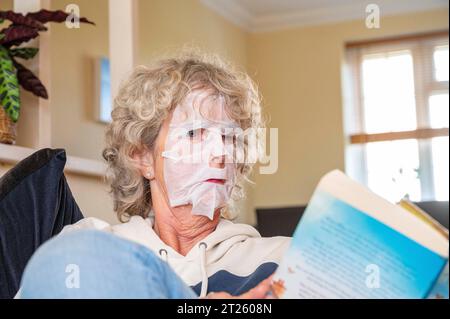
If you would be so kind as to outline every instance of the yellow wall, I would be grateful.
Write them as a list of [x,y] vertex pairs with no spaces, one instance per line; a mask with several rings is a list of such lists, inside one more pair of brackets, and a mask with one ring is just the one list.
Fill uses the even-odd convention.
[[105,125],[94,121],[94,58],[101,56],[108,56],[109,49],[108,20],[108,0],[53,0],[50,8],[64,10],[67,5],[73,3],[78,5],[80,9],[80,15],[86,17],[95,22],[97,26],[92,26],[88,24],[80,24],[80,28],[69,29],[63,24],[51,23],[51,44],[50,48],[51,56],[51,81],[49,93],[50,97],[52,120],[52,146],[65,148],[68,154],[88,158],[100,160],[103,143]]
[[210,53],[217,53],[228,58],[242,67],[246,67],[247,57],[247,33],[227,21],[201,4],[199,0],[139,0],[138,7],[139,14],[138,19],[138,63],[143,64],[148,63],[154,57],[177,50],[185,44],[192,44]]
[[[2,11],[13,10],[13,0],[4,0],[0,1],[0,10]],[[0,29],[4,28],[3,27],[2,23],[1,25],[0,23]],[[7,24],[5,23],[4,23],[5,25]]]
[[95,177],[89,177],[75,174],[65,173],[66,178],[70,188],[77,203],[84,215],[87,217],[93,216],[114,224],[118,224],[118,220],[113,210],[112,198],[108,195],[108,185],[99,178]]
[[[51,24],[50,50],[51,54],[51,81],[49,89],[51,114],[52,146],[66,149],[68,155],[101,160],[101,154],[103,147],[105,125],[94,121],[94,59],[100,56],[108,56],[109,49],[108,20],[108,0],[51,0],[51,9],[55,10],[60,9],[64,10],[68,4],[77,4],[80,9],[80,14],[95,22],[96,26],[81,23],[79,29],[69,29],[63,24]],[[112,199],[107,192],[107,185],[99,178],[89,177],[66,173],[69,185],[80,208],[86,216],[95,216],[116,224],[117,220],[113,211]]]
[[[44,83],[49,91],[51,114],[51,131],[52,147],[56,148],[60,147],[66,149],[68,155],[72,155],[100,160],[103,145],[104,125],[93,121],[93,64],[92,59],[97,56],[108,56],[108,0],[98,0],[94,1],[84,0],[73,0],[69,1],[57,0],[51,0],[51,9],[60,9],[64,10],[67,4],[75,3],[79,5],[82,16],[86,16],[98,24],[94,27],[82,24],[80,29],[69,29],[63,24],[50,23],[50,44],[51,60],[50,64],[51,78],[50,83]],[[112,201],[107,192],[107,186],[100,178],[90,177],[66,173],[66,177],[78,204],[86,216],[95,216],[111,222],[116,222],[116,218],[113,212]],[[13,0],[6,1],[2,0],[0,10],[13,10]],[[8,164],[0,164],[0,177],[12,166]]]
[[[138,4],[138,50],[137,59],[138,64],[146,64],[154,59],[171,53],[181,48],[186,44],[195,46],[209,53],[216,53],[228,59],[242,69],[246,68],[248,54],[247,50],[248,40],[248,34],[201,4],[199,0],[140,0]],[[252,187],[246,191],[246,199],[240,203],[237,210],[242,211],[237,218],[238,222],[252,223],[253,212]]]
[[[52,119],[52,146],[63,147],[72,155],[100,160],[105,125],[94,121],[94,113],[93,62],[96,57],[108,55],[108,0],[52,0],[51,9],[64,9],[69,3],[79,5],[81,15],[95,22],[96,26],[81,24],[81,29],[69,29],[63,24],[51,24],[51,74],[50,95]],[[148,63],[153,57],[176,50],[186,43],[192,43],[209,52],[214,52],[227,56],[241,66],[246,66],[246,33],[242,31],[202,6],[197,0],[140,0],[138,4],[138,64]]]
[[[64,9],[67,4],[74,3],[80,6],[80,13],[96,23],[95,27],[82,24],[80,29],[69,29],[63,25],[53,25],[51,31],[51,82],[52,146],[66,148],[67,154],[101,160],[101,155],[105,125],[94,121],[93,82],[93,59],[98,56],[108,56],[108,0],[98,0],[94,1],[84,0],[69,1],[63,0],[52,0],[52,9]],[[209,52],[216,52],[229,58],[241,66],[245,66],[247,54],[246,47],[246,33],[204,7],[197,0],[181,1],[167,0],[153,1],[143,0],[138,2],[138,64],[148,63],[153,58],[176,50],[188,42]],[[67,178],[81,209],[88,215],[93,215],[115,222],[110,196],[105,192],[106,186],[98,179],[81,177],[74,175]],[[242,204],[243,210],[252,209],[245,206],[252,201],[248,200]]]
[[[382,18],[380,30],[366,29],[363,20],[326,25],[255,34],[245,32],[203,6],[198,0],[139,0],[138,5],[138,64],[146,64],[156,56],[174,51],[186,43],[195,45],[209,52],[215,52],[225,56],[238,65],[247,69],[259,84],[264,99],[265,111],[271,118],[269,126],[279,128],[279,171],[273,175],[255,175],[256,186],[250,187],[247,200],[243,205],[239,221],[255,224],[254,207],[267,207],[303,204],[307,202],[320,176],[334,168],[344,169],[344,136],[342,124],[341,71],[345,41],[373,38],[447,28],[448,24],[448,11],[444,10]],[[63,9],[69,2],[80,5],[81,14],[96,22],[97,26],[81,25],[81,29],[68,29],[63,25],[53,25],[51,29],[51,82],[49,88],[52,116],[52,147],[64,147],[70,155],[99,159],[103,144],[104,125],[93,121],[93,69],[92,58],[108,54],[108,13],[107,0],[51,0],[52,9]],[[106,192],[106,185],[99,179],[68,174],[69,184],[82,210],[88,215],[115,221],[111,200]],[[12,7],[12,0],[6,2],[2,0],[0,8]],[[0,174],[5,171],[5,167],[0,168]]]
[[266,110],[271,116],[270,126],[279,128],[279,169],[275,175],[255,175],[257,186],[254,190],[254,207],[272,207],[305,204],[309,199],[320,177],[329,170],[336,168],[344,170],[344,151],[345,139],[343,130],[341,84],[341,67],[344,56],[344,45],[347,41],[382,37],[444,29],[448,27],[448,10],[438,10],[436,11],[381,18],[381,29],[366,29],[363,20],[250,35],[248,63],[250,72],[256,74],[255,78],[265,99]]
[[13,8],[13,0],[2,0],[0,3],[0,10],[12,10]]
[[[63,24],[52,24],[50,41],[51,53],[51,82],[47,86],[50,97],[52,132],[52,147],[64,147],[69,155],[101,160],[105,125],[94,121],[93,58],[108,55],[108,0],[51,0],[51,9],[64,9],[69,4],[73,3],[79,6],[81,15],[87,17],[96,23],[95,27],[81,23],[81,29],[69,29]],[[143,0],[138,3],[139,21],[138,64],[148,63],[152,57],[176,50],[186,43],[191,43],[209,52],[215,52],[227,57],[244,67],[246,63],[246,33],[242,31],[214,13],[206,9],[197,0],[181,1],[153,1]],[[66,173],[69,184],[80,207],[86,216],[96,216],[111,222],[117,222],[112,207],[112,200],[106,191],[107,187],[99,178],[87,177]],[[2,8],[12,9],[12,1],[5,6],[2,1]],[[3,166],[0,175],[6,171],[11,166]]]

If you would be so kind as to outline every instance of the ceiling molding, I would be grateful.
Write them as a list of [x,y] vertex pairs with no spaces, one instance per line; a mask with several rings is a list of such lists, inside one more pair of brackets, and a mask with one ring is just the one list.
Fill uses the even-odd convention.
[[[319,8],[306,10],[300,10],[277,14],[268,14],[256,15],[252,14],[236,0],[201,0],[202,3],[232,23],[249,32],[267,32],[291,28],[318,25],[340,22],[359,19],[365,19],[366,14],[365,9],[366,3],[361,2],[349,5],[330,5]],[[438,9],[441,8],[448,8],[448,2],[444,0],[399,0],[395,1],[387,0],[378,0],[377,3],[380,7],[381,17],[386,16]]]
[[236,25],[250,32],[249,26],[249,22],[253,19],[250,13],[243,7],[239,4],[233,0],[228,1],[206,0],[200,0],[206,6],[220,15],[227,20]]

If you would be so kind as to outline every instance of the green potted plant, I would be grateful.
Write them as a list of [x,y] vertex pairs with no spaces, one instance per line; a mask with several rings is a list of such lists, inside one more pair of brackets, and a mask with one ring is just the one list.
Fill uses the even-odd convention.
[[[34,47],[19,47],[20,45],[33,39],[39,36],[39,33],[47,31],[46,23],[50,22],[65,23],[69,16],[66,12],[59,10],[54,11],[42,10],[24,15],[8,10],[10,11],[0,11],[0,25],[5,21],[10,21],[9,25],[0,30],[0,143],[14,144],[16,137],[16,122],[18,121],[20,113],[20,93],[19,86],[39,97],[47,99],[48,95],[46,88],[35,74],[19,62],[18,59],[32,59],[38,53],[39,49]],[[79,22],[95,25],[94,23],[84,18],[79,18]]]

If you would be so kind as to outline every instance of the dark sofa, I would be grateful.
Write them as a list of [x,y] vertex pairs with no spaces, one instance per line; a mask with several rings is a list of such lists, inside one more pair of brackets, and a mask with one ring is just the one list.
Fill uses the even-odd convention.
[[[260,208],[256,209],[257,223],[257,228],[263,237],[280,236],[292,236],[294,231],[306,208],[306,206],[295,206],[291,207],[271,208]],[[426,201],[414,203],[429,214],[441,224],[448,229],[449,225],[449,201]]]

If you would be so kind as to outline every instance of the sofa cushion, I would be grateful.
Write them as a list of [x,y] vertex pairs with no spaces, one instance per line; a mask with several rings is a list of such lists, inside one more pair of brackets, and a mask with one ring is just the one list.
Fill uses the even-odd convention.
[[66,161],[66,154],[64,149],[51,149],[47,148],[37,151],[17,164],[3,175],[0,180],[0,298],[12,298],[19,288],[21,276],[27,262],[36,249],[47,240],[61,231],[65,225],[74,223],[83,218],[82,214],[70,190],[63,172]]

